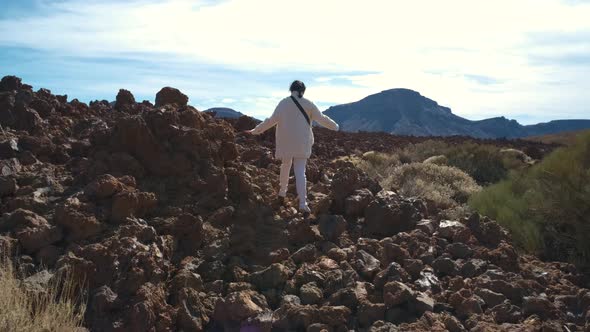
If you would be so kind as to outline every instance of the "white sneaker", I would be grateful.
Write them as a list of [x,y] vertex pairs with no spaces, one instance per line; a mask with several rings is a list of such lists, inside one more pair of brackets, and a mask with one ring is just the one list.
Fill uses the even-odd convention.
[[303,213],[311,213],[311,211],[308,205],[306,204],[304,205],[303,205],[299,207],[299,211]]

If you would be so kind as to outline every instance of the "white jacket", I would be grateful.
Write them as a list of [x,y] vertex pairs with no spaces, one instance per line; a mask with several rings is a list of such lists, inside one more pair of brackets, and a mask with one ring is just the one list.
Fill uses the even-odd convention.
[[[309,158],[311,154],[311,149],[314,142],[314,138],[312,128],[291,98],[287,97],[280,101],[272,115],[253,129],[252,133],[256,135],[260,134],[276,125],[276,146],[275,157],[278,159],[291,158]],[[296,98],[308,115],[311,121],[315,121],[326,128],[333,130],[339,130],[339,125],[327,116],[321,113],[315,104],[305,98],[299,98],[297,91],[291,94]]]

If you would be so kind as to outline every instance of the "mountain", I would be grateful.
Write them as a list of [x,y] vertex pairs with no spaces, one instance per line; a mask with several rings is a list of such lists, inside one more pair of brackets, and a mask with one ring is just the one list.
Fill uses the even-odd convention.
[[214,107],[216,108],[211,108],[204,111],[210,113],[215,113],[215,117],[220,118],[238,118],[244,115],[243,113],[234,110],[230,108],[220,107]]
[[541,123],[534,125],[526,126],[528,135],[526,136],[532,136],[547,135],[560,132],[569,131],[577,131],[586,129],[590,128],[590,120],[556,120],[545,123]]
[[472,121],[453,114],[449,108],[440,105],[435,101],[423,96],[418,92],[408,89],[390,89],[367,97],[359,101],[347,104],[332,106],[324,112],[341,125],[343,131],[378,131],[401,135],[428,136],[441,136],[462,135],[483,138],[498,138],[503,137],[514,138],[590,128],[590,120],[559,120],[540,124],[523,126],[515,120],[510,120],[504,117],[498,117],[476,121]]

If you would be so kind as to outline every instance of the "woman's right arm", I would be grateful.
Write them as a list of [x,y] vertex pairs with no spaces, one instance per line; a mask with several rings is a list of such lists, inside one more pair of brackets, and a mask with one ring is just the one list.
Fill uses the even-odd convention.
[[312,120],[317,122],[324,127],[325,127],[332,130],[338,131],[339,129],[339,125],[329,117],[323,114],[317,107],[313,102],[311,102],[312,114]]
[[278,120],[278,113],[279,107],[277,106],[274,111],[272,115],[259,124],[253,129],[250,132],[255,135],[258,135],[263,133],[277,124]]

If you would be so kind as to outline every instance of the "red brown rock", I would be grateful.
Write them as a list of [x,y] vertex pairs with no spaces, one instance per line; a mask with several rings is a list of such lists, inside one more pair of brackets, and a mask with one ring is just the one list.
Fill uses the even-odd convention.
[[0,224],[0,229],[8,229],[12,230],[14,237],[18,240],[20,244],[27,253],[32,253],[41,248],[61,240],[63,236],[61,229],[49,224],[46,219],[31,211],[20,209],[18,209],[5,218],[7,219]]
[[177,89],[169,87],[164,87],[156,94],[155,105],[157,107],[163,106],[169,104],[175,104],[178,106],[186,106],[188,102],[188,97],[181,92]]

